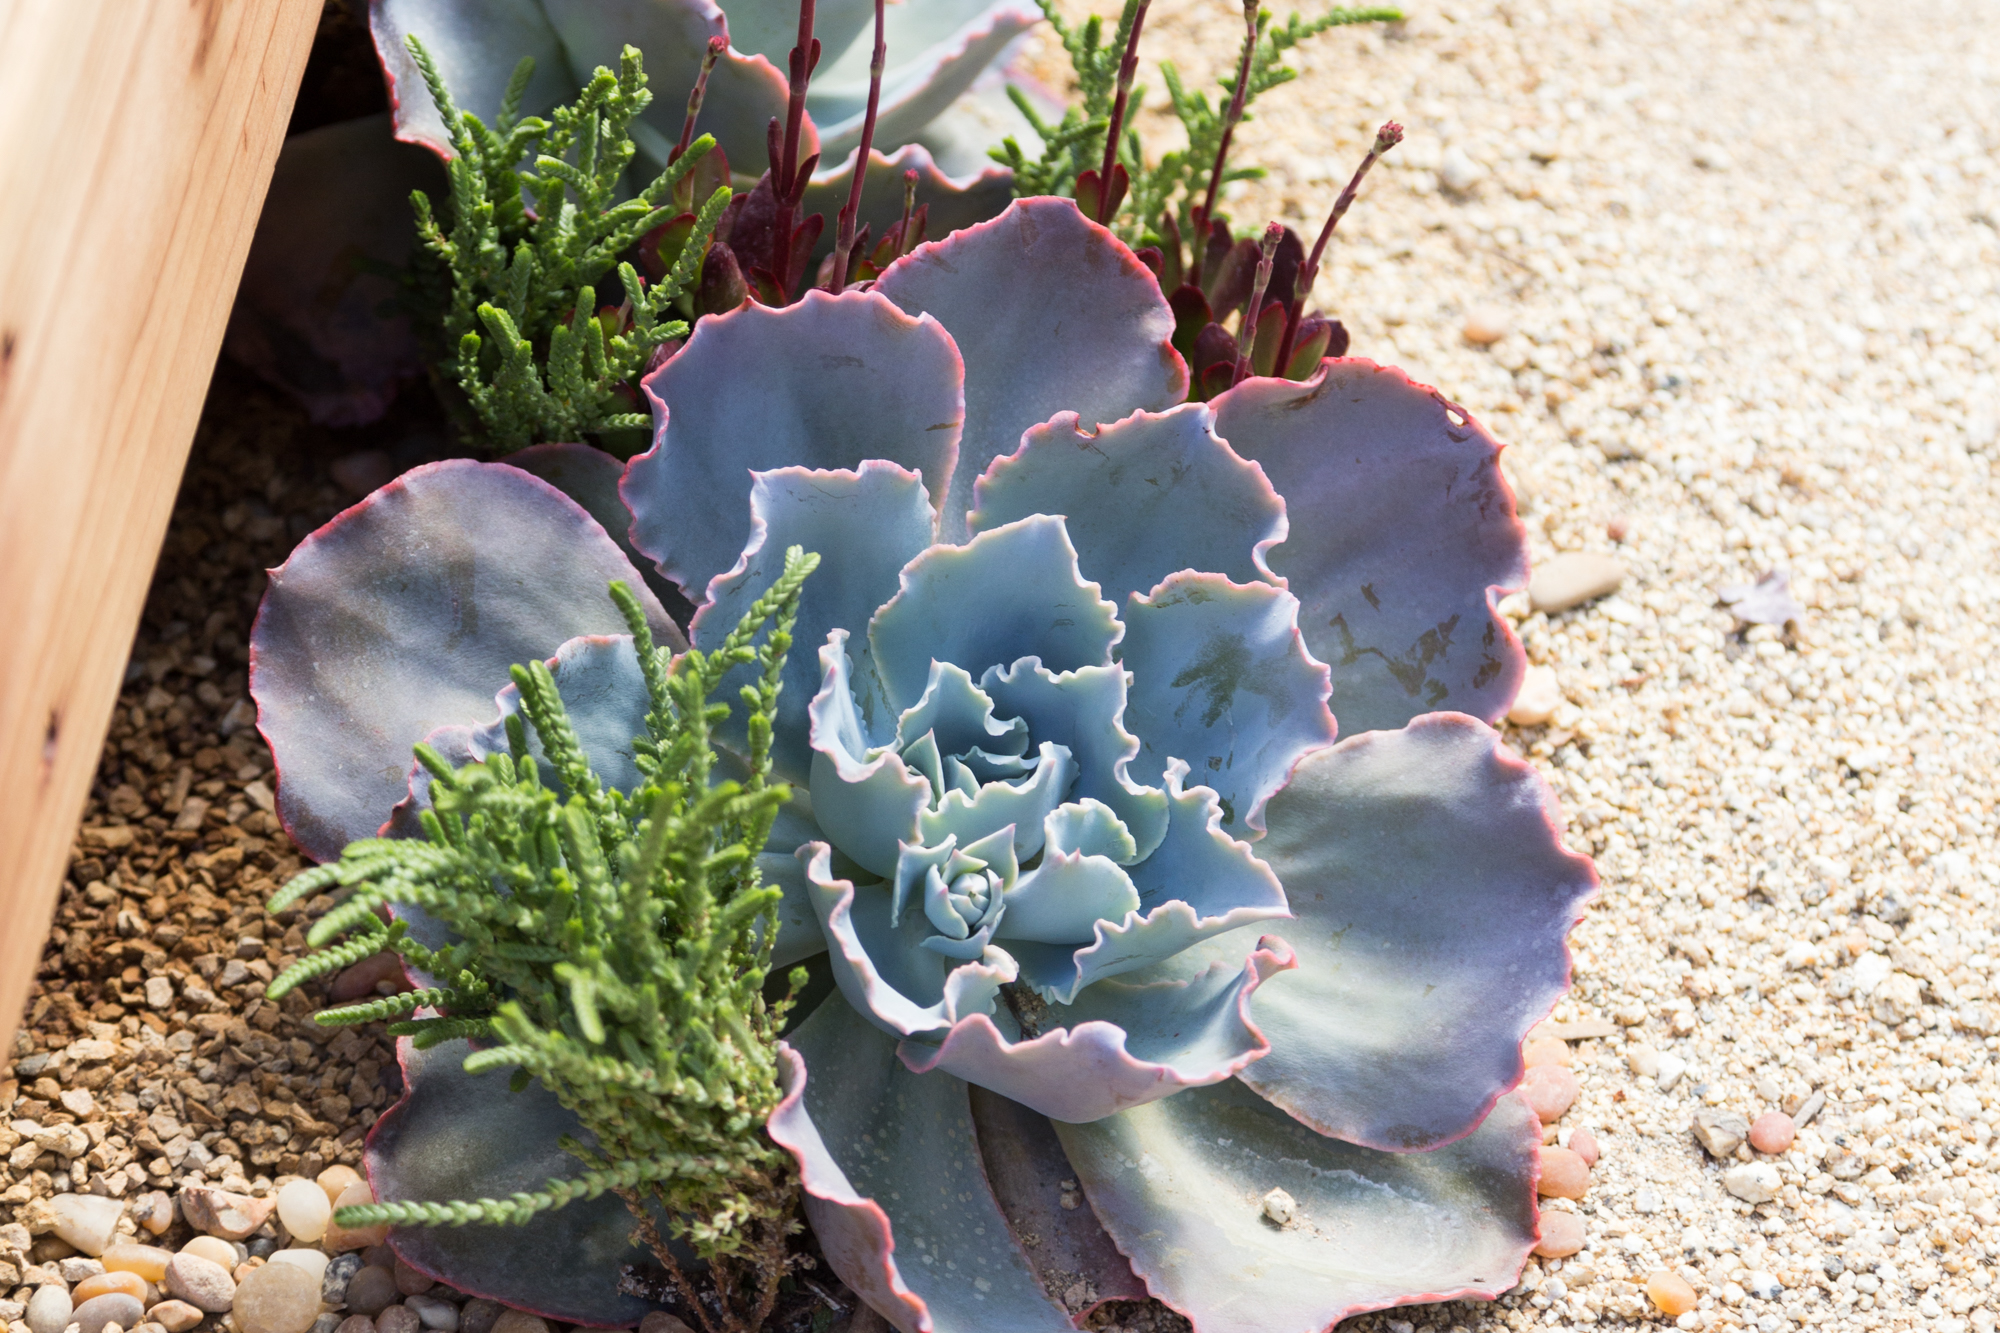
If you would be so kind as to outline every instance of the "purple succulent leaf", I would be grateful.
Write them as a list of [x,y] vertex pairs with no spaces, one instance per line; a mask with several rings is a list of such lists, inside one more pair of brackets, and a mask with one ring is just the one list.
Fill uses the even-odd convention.
[[[378,1201],[440,1201],[493,1198],[545,1188],[549,1180],[581,1175],[584,1165],[559,1146],[564,1134],[593,1145],[592,1134],[539,1083],[512,1094],[507,1070],[468,1076],[461,1067],[471,1048],[461,1039],[420,1051],[405,1037],[395,1043],[404,1081],[403,1097],[378,1120],[367,1140],[364,1165]],[[629,1327],[656,1306],[618,1292],[620,1265],[650,1262],[651,1254],[633,1244],[634,1220],[619,1197],[607,1193],[534,1216],[527,1224],[398,1228],[390,1245],[404,1262],[460,1291],[495,1300],[551,1319],[593,1326]]]
[[907,311],[932,315],[948,330],[965,359],[965,430],[949,492],[940,509],[941,536],[948,541],[964,541],[975,480],[997,456],[1015,451],[1023,432],[1063,411],[1075,411],[1088,427],[1120,419],[1137,409],[1162,410],[1180,401],[1187,391],[1187,368],[1171,344],[1174,318],[1152,275],[1111,232],[1084,218],[1071,201],[1052,198],[1018,199],[999,217],[921,246],[886,269],[872,289]]
[[[1323,1137],[1231,1079],[1084,1125],[1056,1123],[1055,1130],[1100,1220],[1154,1296],[1191,1319],[1195,1333],[1320,1333],[1356,1312],[1402,1304],[1497,1295],[1513,1285],[1538,1235],[1535,1188],[1541,1126],[1520,1096],[1504,1098],[1475,1134],[1430,1153],[1389,1154]],[[1282,1227],[1266,1219],[1260,1201],[1276,1187],[1293,1196],[1298,1217]]]
[[[1205,940],[1227,935],[1238,958],[1249,943],[1243,928],[1289,916],[1285,893],[1273,871],[1245,844],[1223,831],[1218,797],[1207,786],[1185,787],[1186,766],[1176,760],[1165,775],[1167,816],[1161,839],[1144,859],[1128,867],[1129,876],[1139,895],[1139,909],[1123,917],[1099,920],[1085,946],[1010,940],[1006,946],[1024,979],[1060,1002],[1071,1002],[1092,982],[1149,968]],[[1205,950],[1202,962],[1234,962],[1227,949]]]
[[882,459],[922,474],[933,505],[944,496],[952,471],[964,412],[962,364],[954,344],[935,320],[907,316],[882,297],[857,291],[835,296],[810,290],[799,303],[779,309],[753,303],[702,319],[685,346],[645,381],[658,422],[654,446],[629,465],[620,491],[632,514],[631,540],[699,605],[712,580],[730,571],[751,540],[753,473],[790,467],[853,469],[866,459]]
[[[874,142],[899,145],[919,135],[929,123],[954,103],[1020,36],[1043,18],[1038,8],[1022,0],[908,0],[885,9],[888,60],[883,76]],[[820,131],[824,157],[839,160],[856,150],[862,132],[870,81],[872,37],[854,42],[817,71],[808,95],[808,109]]]
[[1015,979],[1015,969],[1005,953],[989,949],[967,961],[922,947],[937,932],[924,912],[912,909],[896,913],[891,886],[835,876],[829,846],[823,842],[804,845],[798,853],[828,946],[835,979],[846,1002],[878,1028],[897,1037],[943,1033],[963,1017],[991,1012],[1001,985]]
[[1066,412],[1026,432],[1016,453],[996,458],[977,482],[970,528],[976,534],[1034,514],[1062,514],[1083,574],[1099,584],[1104,597],[1121,606],[1130,593],[1146,593],[1176,571],[1195,570],[1224,575],[1236,583],[1273,582],[1262,558],[1266,549],[1286,538],[1286,505],[1255,464],[1245,462],[1213,433],[1213,416],[1205,405],[1191,402],[1158,414],[1141,412],[1092,432],[1079,430],[1076,414]]
[[[750,539],[732,570],[710,584],[709,597],[690,626],[695,644],[712,651],[735,629],[745,613],[782,576],[786,549],[796,545],[821,557],[824,573],[807,580],[800,600],[792,650],[785,663],[772,742],[774,765],[780,776],[797,783],[808,782],[812,764],[808,711],[824,676],[812,647],[824,644],[831,630],[844,629],[866,658],[866,640],[852,638],[866,629],[875,610],[897,593],[901,569],[931,545],[935,521],[921,475],[885,461],[869,460],[856,470],[820,471],[794,467],[752,473]],[[753,683],[759,671],[751,664],[726,677],[718,697],[735,701],[740,686]],[[741,706],[720,731],[726,742],[741,744]],[[865,676],[873,673],[872,661],[864,660],[854,669]]]
[[448,460],[409,471],[310,535],[272,576],[251,636],[251,693],[279,772],[278,813],[295,840],[316,860],[331,860],[352,840],[374,836],[403,794],[410,747],[437,728],[484,716],[511,666],[536,659],[578,634],[615,633],[625,628],[606,587],[615,578],[632,586],[661,642],[678,643],[679,634],[616,545],[586,511],[548,484],[508,465]]
[[[974,1085],[969,1088],[971,1112],[989,1184],[1015,1235],[1035,1235],[1040,1243],[1026,1251],[1046,1290],[1059,1294],[1079,1282],[1094,1293],[1094,1305],[1111,1300],[1143,1300],[1148,1293],[1088,1206],[1076,1206],[1075,1189],[1075,1175],[1047,1118],[990,1090]],[[1089,1311],[1076,1311],[1078,1319]]]
[[1268,1053],[1270,1045],[1250,1018],[1250,997],[1267,978],[1295,964],[1282,942],[1266,938],[1243,967],[1213,966],[1189,980],[1136,984],[1114,981],[1086,988],[1072,1005],[1050,1006],[1050,1029],[1031,1039],[1009,1036],[985,1013],[960,1018],[938,1043],[903,1040],[897,1053],[915,1073],[945,1072],[1003,1095],[1060,1122],[1090,1122],[1189,1089],[1228,1079]]
[[[871,235],[879,239],[903,217],[905,171],[918,171],[915,204],[928,207],[927,230],[943,236],[997,216],[1012,200],[1012,172],[991,162],[958,177],[941,170],[927,147],[908,143],[886,157],[879,149],[871,152],[856,225],[868,225]],[[816,173],[805,192],[803,211],[835,217],[848,199],[856,150],[850,150],[846,158]],[[834,232],[823,234],[818,249],[822,255],[833,251]]]
[[436,160],[429,153],[394,140],[386,113],[330,125],[287,138],[280,155],[230,316],[225,346],[231,357],[300,400],[316,423],[339,426],[366,424],[381,417],[403,382],[422,373],[417,344],[406,316],[378,313],[398,293],[394,279],[362,269],[356,258],[393,266],[405,264],[416,235],[408,198],[414,188],[437,194],[444,185]]
[[1519,686],[1526,662],[1510,626],[1493,609],[1493,591],[1524,586],[1528,575],[1524,531],[1497,463],[1501,446],[1463,410],[1393,369],[1359,359],[1327,362],[1305,383],[1259,378],[1246,381],[1213,400],[1218,433],[1241,455],[1260,464],[1294,515],[1313,515],[1269,553],[1269,566],[1301,601],[1300,628],[1313,655],[1333,668],[1332,708],[1345,735],[1398,727],[1420,714],[1448,708],[1494,722],[1506,712]]
[[1307,653],[1298,627],[1299,601],[1290,593],[1260,582],[1240,586],[1216,574],[1184,572],[1167,577],[1149,596],[1134,595],[1126,601],[1126,635],[1120,661],[1133,676],[1125,719],[1142,744],[1131,768],[1136,781],[1158,783],[1173,758],[1188,764],[1194,781],[1213,788],[1221,798],[1223,826],[1262,831],[1264,806],[1304,755],[1333,741],[1337,725],[1326,704],[1330,687],[1328,669]]
[[963,547],[937,546],[926,551],[903,570],[900,591],[877,611],[867,630],[874,661],[891,701],[900,708],[919,701],[928,683],[931,661],[951,662],[977,679],[990,667],[1006,667],[1031,656],[1056,673],[1108,663],[1121,631],[1115,608],[1078,574],[1076,555],[1059,518],[1039,515],[981,534]]
[[1718,590],[1718,598],[1741,623],[1780,625],[1805,619],[1806,609],[1790,592],[1788,574],[1775,570],[1765,574],[1756,584],[1725,585]]
[[[1590,861],[1562,848],[1557,804],[1543,780],[1475,719],[1433,713],[1396,731],[1366,733],[1308,758],[1268,809],[1269,831],[1256,849],[1282,882],[1297,923],[1284,931],[1300,958],[1299,970],[1258,993],[1254,1016],[1272,1039],[1273,1054],[1243,1076],[1266,1097],[1321,1133],[1389,1152],[1424,1151],[1468,1133],[1523,1073],[1521,1041],[1568,987],[1571,966],[1565,940],[1598,882]],[[1249,932],[1207,941],[1176,962],[1185,967],[1231,958]]]
[[500,460],[541,478],[581,505],[613,539],[678,625],[687,625],[694,609],[677,587],[658,573],[653,564],[631,545],[628,533],[631,518],[618,491],[625,465],[605,451],[583,443],[542,443],[512,452]]
[[966,1085],[945,1075],[921,1077],[900,1067],[893,1040],[879,1033],[838,997],[831,997],[788,1038],[785,1098],[766,1124],[772,1139],[793,1154],[799,1165],[806,1215],[833,1271],[903,1333],[930,1333],[987,1328],[1019,1333],[1070,1333],[1069,1315],[1046,1295],[985,1178]]
[[[697,77],[711,36],[732,36],[731,46],[711,73],[696,129],[713,135],[733,163],[746,167],[765,158],[765,128],[772,117],[784,118],[790,90],[780,67],[796,35],[796,9],[792,37],[774,57],[750,53],[735,41],[723,9],[711,0],[540,0],[554,31],[559,34],[578,84],[597,66],[616,70],[625,44],[640,49],[654,100],[634,126],[634,139],[658,169],[678,137],[685,116],[686,95]],[[817,131],[810,116],[801,127],[800,160],[820,151]],[[841,4],[835,14],[847,13],[849,5]]]
[[[416,35],[431,54],[458,108],[475,113],[491,127],[497,117],[511,76],[523,56],[535,59],[535,69],[522,103],[523,114],[540,114],[573,97],[580,81],[539,0],[369,0],[369,24],[394,110],[397,139],[426,146],[443,159],[454,157],[450,135],[436,109],[420,69],[405,45],[407,36]],[[660,72],[648,72],[657,81]]]

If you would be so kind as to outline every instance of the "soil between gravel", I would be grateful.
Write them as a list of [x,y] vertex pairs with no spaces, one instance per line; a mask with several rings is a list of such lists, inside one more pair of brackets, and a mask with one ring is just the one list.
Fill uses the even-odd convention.
[[[1342,1328],[1443,1333],[1638,1322],[1648,1272],[1677,1269],[1702,1297],[1690,1327],[1991,1331],[2000,1224],[1992,1157],[2000,980],[1995,973],[1995,468],[2000,320],[2000,29],[1986,6],[1692,3],[1457,4],[1425,9],[1394,29],[1335,32],[1308,47],[1302,88],[1272,95],[1241,141],[1272,178],[1231,192],[1235,216],[1312,227],[1383,118],[1410,128],[1341,228],[1317,295],[1354,332],[1354,349],[1438,385],[1502,438],[1537,560],[1565,551],[1615,552],[1631,571],[1614,596],[1550,618],[1510,601],[1531,659],[1554,668],[1567,700],[1548,726],[1507,731],[1563,794],[1571,844],[1596,853],[1606,892],[1574,937],[1578,984],[1555,1018],[1611,1031],[1573,1044],[1584,1093],[1557,1132],[1588,1124],[1605,1152],[1583,1204],[1588,1248],[1573,1260],[1531,1264],[1522,1291],[1492,1305],[1457,1303],[1364,1315]],[[395,1064],[371,1033],[332,1039],[299,1019],[311,1002],[262,1003],[268,973],[299,948],[295,920],[264,918],[260,902],[299,862],[270,816],[269,757],[245,720],[244,643],[266,566],[346,501],[325,469],[356,442],[328,436],[225,370],[212,394],[0,1109],[13,1119],[81,1122],[94,1143],[88,1156],[0,1169],[0,1210],[68,1186],[136,1196],[195,1177],[251,1189],[356,1156],[364,1127],[394,1099]],[[1755,1208],[1732,1198],[1687,1129],[1695,1110],[1797,1107],[1817,1091],[1825,1106],[1782,1159],[1779,1197]],[[1232,57],[1235,6],[1156,0],[1147,50],[1204,79]],[[1715,591],[1785,569],[1808,612],[1791,631],[1740,630]],[[1641,1046],[1687,1062],[1671,1090],[1630,1068]],[[1473,310],[1509,331],[1485,348],[1460,336]],[[1460,153],[1478,178],[1455,193],[1438,176]],[[1125,1328],[1178,1324],[1162,1311],[1119,1310]],[[1146,72],[1157,152],[1160,79]],[[1866,988],[1880,970],[1914,985]],[[1784,1288],[1757,1300],[1753,1272]]]

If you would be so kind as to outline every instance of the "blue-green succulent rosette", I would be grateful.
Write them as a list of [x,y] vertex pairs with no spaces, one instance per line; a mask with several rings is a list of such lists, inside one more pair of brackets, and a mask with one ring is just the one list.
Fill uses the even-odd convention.
[[[900,1330],[1064,1330],[1095,1300],[1153,1294],[1207,1333],[1313,1333],[1361,1309],[1506,1290],[1535,1241],[1538,1124],[1518,1095],[1522,1039],[1568,984],[1567,934],[1596,881],[1588,861],[1563,849],[1552,795],[1491,730],[1518,688],[1523,655],[1492,602],[1526,578],[1523,534],[1489,434],[1436,392],[1364,360],[1330,360],[1306,383],[1251,378],[1210,403],[1189,403],[1170,310],[1134,254],[1064,200],[1032,199],[899,260],[870,289],[710,317],[651,379],[655,444],[626,468],[588,448],[547,445],[516,466],[447,461],[405,475],[310,538],[274,576],[254,637],[253,692],[280,767],[279,813],[315,857],[376,832],[405,793],[409,745],[420,738],[463,760],[505,744],[491,702],[511,663],[546,656],[599,771],[627,782],[647,695],[605,584],[648,565],[698,604],[690,637],[717,640],[776,578],[788,546],[819,552],[784,675],[775,763],[798,791],[761,863],[786,891],[776,961],[814,960],[831,987],[789,1036],[787,1093],[767,1129],[798,1160],[809,1221],[833,1271]],[[502,1076],[467,1077],[443,1047],[406,1056],[411,1088],[370,1139],[370,1176],[385,1198],[496,1195],[562,1172],[553,1144],[576,1125],[539,1090],[507,1098]],[[533,1223],[500,1257],[482,1228],[399,1233],[404,1256],[457,1285],[586,1323],[630,1322],[645,1306],[611,1293],[630,1227],[615,1199]],[[1273,1189],[1295,1201],[1282,1225],[1262,1203]],[[679,632],[649,603],[663,641]]]

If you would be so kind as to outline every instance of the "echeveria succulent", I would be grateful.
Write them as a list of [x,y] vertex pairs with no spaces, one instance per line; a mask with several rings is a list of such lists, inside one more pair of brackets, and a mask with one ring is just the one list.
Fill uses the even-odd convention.
[[[772,752],[799,793],[760,860],[786,892],[777,962],[823,956],[834,989],[789,1036],[787,1092],[767,1131],[798,1160],[810,1223],[834,1271],[901,1330],[1067,1329],[1076,1313],[1051,1294],[1082,1275],[1101,1299],[1150,1291],[1206,1332],[1320,1329],[1361,1308],[1505,1290],[1534,1242],[1538,1124],[1518,1095],[1522,1037],[1568,983],[1565,935],[1595,881],[1587,861],[1561,848],[1551,795],[1494,733],[1524,666],[1493,596],[1526,580],[1523,537],[1490,435],[1436,392],[1365,360],[1327,360],[1306,383],[1256,378],[1195,404],[1160,287],[1126,247],[1064,200],[1033,199],[896,261],[870,289],[712,316],[649,380],[657,434],[621,480],[631,543],[698,606],[688,636],[705,645],[775,580],[787,547],[818,552],[785,674]],[[505,464],[446,462],[406,475],[310,538],[276,574],[254,637],[253,689],[280,767],[279,811],[311,854],[325,859],[390,818],[415,740],[464,760],[499,743],[490,707],[509,661],[546,656],[599,771],[615,778],[647,704],[597,585],[639,577],[587,510],[543,481]],[[406,1057],[411,1091],[370,1143],[377,1189],[490,1193],[493,1138],[518,1133],[526,1156],[565,1132],[561,1109],[524,1096],[511,1132],[455,1061]],[[401,1236],[404,1253],[458,1285],[577,1321],[629,1322],[613,1232],[537,1232],[550,1285],[455,1241]],[[1089,1210],[1050,1208],[1050,1177],[1078,1181]],[[1282,1226],[1260,1210],[1274,1188],[1297,1203]],[[481,1103],[476,1125],[426,1109]]]

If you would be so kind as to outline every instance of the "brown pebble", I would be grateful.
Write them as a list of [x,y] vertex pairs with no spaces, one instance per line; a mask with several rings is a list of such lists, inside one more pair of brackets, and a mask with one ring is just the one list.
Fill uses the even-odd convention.
[[1562,1039],[1545,1037],[1528,1041],[1523,1048],[1524,1064],[1529,1068],[1546,1065],[1569,1066],[1572,1062],[1573,1056],[1568,1043]]
[[638,1333],[695,1333],[686,1322],[665,1311],[651,1311],[639,1323]]
[[337,1326],[335,1333],[377,1333],[376,1325],[370,1317],[363,1315],[350,1315]]
[[430,1291],[435,1284],[434,1279],[398,1258],[394,1262],[392,1269],[397,1290],[404,1295],[418,1295]]
[[459,1333],[490,1333],[505,1307],[495,1301],[484,1298],[473,1298],[463,1306],[460,1313]]
[[1783,1153],[1791,1147],[1795,1139],[1796,1129],[1793,1119],[1781,1111],[1774,1110],[1759,1116],[1751,1125],[1748,1136],[1751,1146],[1761,1153],[1773,1155]]
[[83,1279],[70,1290],[73,1303],[79,1305],[97,1296],[117,1292],[129,1295],[144,1302],[147,1282],[135,1273],[123,1271],[108,1271]]
[[404,974],[400,957],[392,951],[384,951],[356,963],[339,973],[328,989],[328,998],[339,1004],[377,995],[377,984],[387,982],[398,990],[405,989]]
[[509,1309],[504,1311],[494,1325],[491,1333],[550,1333],[550,1324],[539,1317],[520,1310]]
[[1508,313],[1505,309],[1492,305],[1482,305],[1475,308],[1468,313],[1463,326],[1463,335],[1468,342],[1480,346],[1491,345],[1506,335],[1510,323]]
[[1568,1148],[1584,1161],[1586,1167],[1594,1167],[1599,1159],[1600,1151],[1594,1135],[1589,1128],[1580,1126],[1571,1133]]
[[1539,1195],[1579,1200],[1584,1197],[1590,1185],[1590,1169],[1574,1151],[1559,1147],[1544,1147],[1539,1150],[1541,1171],[1537,1187]]
[[1695,1308],[1698,1298],[1691,1285],[1675,1273],[1660,1269],[1649,1276],[1645,1285],[1647,1296],[1662,1313],[1670,1317],[1677,1317]]
[[1535,1254],[1545,1258],[1565,1258],[1578,1252],[1582,1247],[1584,1239],[1584,1225],[1581,1217],[1574,1213],[1545,1210],[1539,1216],[1539,1239],[1534,1249]]
[[1526,1072],[1520,1086],[1522,1095],[1544,1124],[1558,1120],[1573,1105],[1580,1093],[1580,1086],[1574,1074],[1563,1065],[1545,1064],[1531,1067]]
[[390,1227],[386,1224],[350,1229],[341,1227],[337,1221],[339,1209],[374,1203],[372,1191],[367,1182],[358,1180],[345,1188],[335,1203],[335,1219],[321,1238],[320,1246],[330,1254],[385,1244]]
[[336,1164],[319,1173],[315,1181],[326,1194],[330,1204],[336,1202],[344,1191],[350,1186],[362,1180],[362,1176],[351,1166]]
[[351,1312],[372,1317],[393,1303],[398,1295],[393,1274],[388,1268],[368,1264],[357,1271],[347,1287],[346,1306]]
[[419,1333],[421,1321],[416,1311],[406,1305],[392,1304],[381,1311],[373,1318],[378,1333]]

